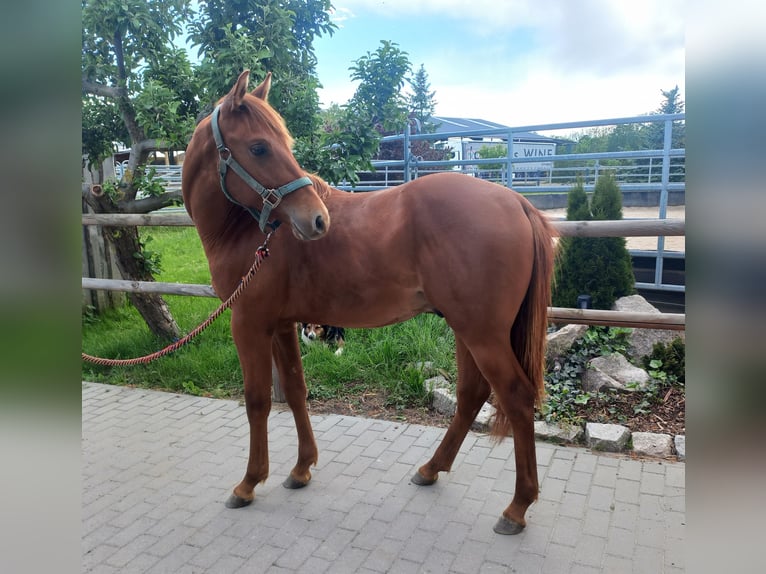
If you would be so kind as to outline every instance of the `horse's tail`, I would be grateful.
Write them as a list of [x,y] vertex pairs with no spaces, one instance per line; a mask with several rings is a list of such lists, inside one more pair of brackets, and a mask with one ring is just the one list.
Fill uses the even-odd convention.
[[[544,397],[545,350],[547,339],[547,311],[551,298],[551,282],[554,268],[555,248],[553,238],[558,235],[552,224],[525,197],[520,197],[524,209],[532,228],[534,256],[530,282],[525,296],[512,326],[510,336],[511,347],[533,387],[535,403],[539,408]],[[510,420],[498,408],[491,434],[499,438],[507,436],[511,426]]]

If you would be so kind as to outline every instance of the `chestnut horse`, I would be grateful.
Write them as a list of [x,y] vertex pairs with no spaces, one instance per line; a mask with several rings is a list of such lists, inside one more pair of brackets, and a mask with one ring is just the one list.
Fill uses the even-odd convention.
[[286,400],[294,415],[298,439],[298,459],[283,486],[296,489],[308,484],[318,453],[306,405],[307,394],[295,324],[300,321],[364,329],[400,322],[425,312],[441,314],[455,333],[458,373],[456,414],[432,458],[417,470],[411,481],[419,485],[434,484],[440,471],[449,471],[471,424],[492,390],[498,407],[491,434],[499,439],[512,432],[515,450],[516,480],[514,497],[495,525],[495,532],[512,535],[524,529],[526,508],[538,497],[538,482],[533,427],[534,409],[542,395],[544,351],[554,247],[552,226],[527,200],[514,191],[489,182],[454,173],[433,174],[394,188],[368,193],[350,193],[331,188],[317,176],[307,176],[291,153],[292,140],[281,118],[267,103],[271,75],[248,94],[249,71],[244,71],[210,117],[201,120],[186,151],[183,173],[183,195],[186,208],[198,230],[209,264],[214,289],[221,298],[229,297],[253,262],[255,250],[280,222],[287,224],[270,238],[271,255],[232,308],[231,327],[243,374],[246,411],[250,428],[250,447],[246,473],[226,503],[230,507],[243,507],[254,500],[254,487],[268,477],[267,420],[271,405],[271,364],[274,357]]

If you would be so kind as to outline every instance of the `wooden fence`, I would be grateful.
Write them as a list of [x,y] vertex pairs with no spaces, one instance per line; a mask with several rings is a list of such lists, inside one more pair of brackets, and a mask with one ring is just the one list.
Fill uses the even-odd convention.
[[[685,314],[665,313],[639,313],[615,311],[550,307],[548,313],[551,322],[673,330],[685,330]],[[685,236],[685,221],[678,219],[647,220],[593,221],[553,221],[561,236],[594,237],[624,237]],[[177,295],[216,297],[214,290],[208,285],[183,284],[105,279],[82,278],[82,289],[134,292],[148,292]],[[193,222],[185,211],[143,214],[82,214],[82,225],[123,226],[193,226]]]

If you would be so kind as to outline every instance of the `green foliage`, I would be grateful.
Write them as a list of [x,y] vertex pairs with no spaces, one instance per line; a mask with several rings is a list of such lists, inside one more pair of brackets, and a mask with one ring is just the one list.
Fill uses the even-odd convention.
[[412,79],[408,80],[411,88],[412,92],[407,98],[407,105],[409,110],[410,116],[416,119],[420,122],[422,130],[427,133],[433,133],[436,127],[428,123],[429,118],[434,114],[436,104],[435,97],[435,92],[430,89],[430,84],[428,80],[428,75],[422,63],[420,67]]
[[[499,158],[507,158],[508,150],[507,145],[503,144],[496,145],[482,145],[477,152],[477,156],[482,159]],[[493,164],[482,164],[480,169],[485,170],[502,170],[504,163]]]
[[407,53],[400,49],[397,43],[384,40],[374,53],[369,52],[356,60],[350,68],[352,79],[360,82],[354,95],[347,105],[357,114],[365,118],[366,122],[377,127],[382,132],[392,133],[401,130],[407,120],[407,102],[401,93],[411,66]]
[[[423,406],[428,398],[421,381],[438,373],[455,379],[454,336],[445,321],[433,315],[422,315],[404,323],[377,329],[347,329],[345,352],[337,357],[331,348],[321,345],[301,346],[305,374],[310,398],[337,399],[375,389],[384,391],[387,404],[394,407]],[[235,348],[230,336],[230,313],[226,312],[192,343],[172,354],[146,365],[110,368],[83,363],[83,379],[156,388],[205,396],[238,397],[242,396],[242,378]],[[167,343],[152,335],[133,307],[129,305],[98,315],[85,311],[82,318],[82,348],[88,354],[117,358],[135,357],[155,351]],[[160,281],[209,284],[210,274],[203,250],[194,228],[152,228],[150,243],[154,250],[163,255],[163,268],[157,277]],[[167,302],[180,326],[188,332],[206,319],[219,303],[217,299],[195,297],[167,296]],[[429,371],[415,366],[424,360],[434,363]]]
[[[560,239],[560,254],[556,264],[552,301],[554,306],[575,307],[579,294],[591,295],[593,309],[611,309],[617,298],[634,293],[635,280],[632,270],[632,263],[624,238],[616,237],[601,238],[585,237],[568,237]],[[599,179],[589,206],[581,179],[570,191],[568,198],[567,221],[599,219],[622,219],[621,195],[614,177],[609,173],[604,173]]]
[[335,106],[322,113],[320,127],[313,136],[296,139],[294,153],[300,165],[306,170],[317,173],[331,184],[336,185],[344,181],[353,185],[359,180],[358,171],[368,170],[372,168],[370,160],[378,148],[380,135],[366,119],[356,114],[348,107]]
[[600,175],[596,184],[591,202],[591,210],[594,220],[622,220],[622,202],[621,193],[612,171],[606,171]]
[[581,379],[589,361],[595,357],[623,351],[627,348],[627,334],[631,331],[621,328],[589,327],[582,338],[574,343],[569,353],[557,368],[549,369],[545,376],[545,386],[546,396],[540,413],[547,422],[561,422],[575,424],[581,423],[576,406],[586,404],[594,397],[583,389]]
[[680,337],[675,339],[666,345],[660,342],[654,344],[651,354],[644,358],[644,368],[648,369],[650,375],[654,378],[662,379],[665,383],[682,386],[685,386],[685,343]]
[[139,240],[140,250],[133,253],[133,258],[139,261],[144,272],[153,275],[161,273],[162,269],[161,260],[161,254],[157,251],[148,250],[147,245],[155,239],[150,235],[146,235]]
[[331,4],[329,0],[213,0],[203,3],[190,28],[190,39],[202,58],[199,68],[200,79],[204,89],[203,100],[208,106],[229,90],[233,80],[244,69],[250,69],[253,81],[262,80],[268,70],[274,73],[270,101],[283,117],[295,137],[311,137],[317,126],[318,98],[316,90],[319,85],[313,46],[314,38],[327,34],[331,35],[337,27],[330,20]]

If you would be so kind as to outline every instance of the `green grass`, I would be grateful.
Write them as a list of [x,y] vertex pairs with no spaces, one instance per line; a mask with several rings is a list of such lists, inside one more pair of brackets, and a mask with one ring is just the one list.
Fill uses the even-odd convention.
[[[310,397],[323,399],[338,398],[373,388],[383,390],[388,404],[399,408],[424,405],[426,397],[421,381],[440,372],[455,380],[454,339],[444,320],[432,315],[423,315],[401,324],[377,329],[347,329],[345,350],[341,356],[334,355],[333,350],[321,345],[302,346],[304,370]],[[188,345],[176,352],[146,365],[123,367],[101,367],[82,362],[82,379],[219,397],[239,397],[242,391],[242,377],[234,345],[230,333],[230,312],[226,311],[217,321]],[[148,354],[163,347],[165,343],[152,335],[136,310],[130,304],[97,316],[83,316],[82,350],[91,355],[112,358],[128,358]],[[161,273],[156,277],[157,281],[210,284],[210,277],[207,263],[195,228],[142,228],[142,237],[151,236],[150,248],[161,254]],[[197,297],[165,296],[172,314],[183,331],[188,332],[206,319],[219,303],[217,299]],[[431,362],[431,368],[419,368],[418,363]]]

